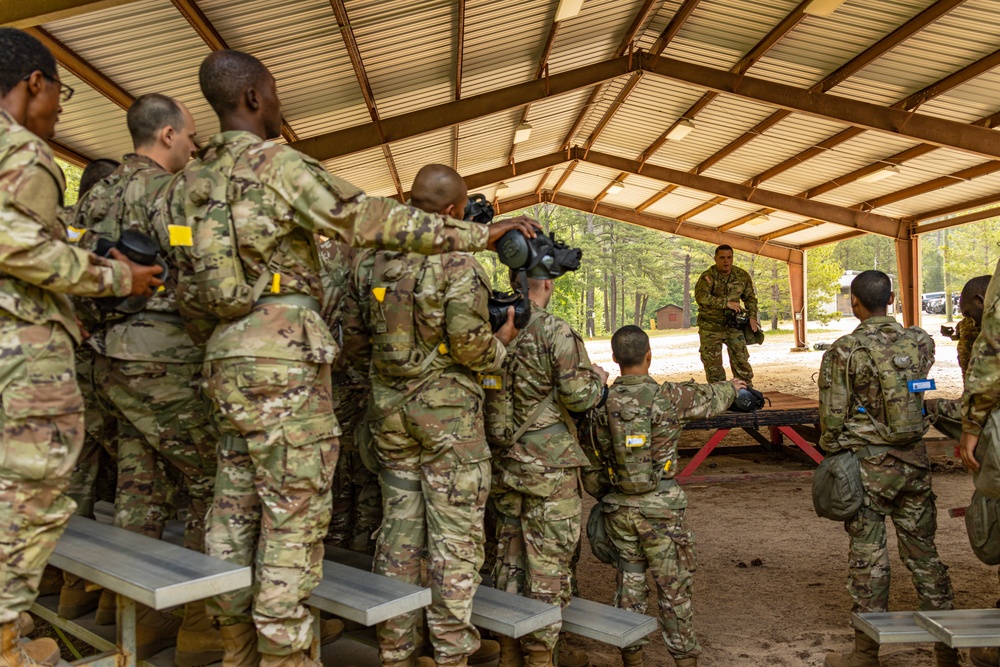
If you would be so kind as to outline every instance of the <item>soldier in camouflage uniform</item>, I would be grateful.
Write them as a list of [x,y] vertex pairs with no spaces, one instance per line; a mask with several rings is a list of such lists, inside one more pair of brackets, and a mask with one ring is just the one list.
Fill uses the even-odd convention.
[[957,349],[958,361],[964,378],[970,362],[973,346],[979,335],[984,311],[984,297],[990,281],[990,275],[982,275],[969,280],[964,286],[961,294],[960,305],[963,318],[955,328],[944,326],[940,327],[942,334],[958,342]]
[[[187,249],[194,244],[184,207],[197,204],[208,211],[200,229],[220,225],[237,230],[238,266],[250,286],[265,278],[269,290],[247,315],[221,321],[212,329],[205,356],[206,388],[221,418],[219,470],[206,541],[209,555],[255,568],[255,587],[214,598],[208,605],[222,628],[226,667],[255,667],[258,660],[263,667],[314,665],[304,652],[310,645],[311,616],[304,602],[321,578],[323,539],[330,522],[331,486],[339,449],[330,370],[339,348],[320,315],[323,293],[315,234],[329,235],[345,243],[432,252],[481,249],[512,228],[535,233],[523,219],[498,230],[419,212],[388,199],[369,197],[350,184],[327,173],[319,163],[285,145],[264,140],[281,134],[282,115],[274,78],[255,57],[226,49],[207,56],[199,73],[202,92],[219,117],[221,129],[173,183],[165,198],[164,211],[175,230],[173,250],[184,282],[201,275]],[[225,180],[227,202],[213,200],[205,187]],[[232,172],[210,172],[212,164],[231,165]]]
[[[370,359],[370,347],[366,337],[362,335],[358,349],[344,349],[333,366],[333,389],[335,405],[335,414],[343,432],[340,438],[340,453],[332,487],[332,518],[325,541],[330,545],[374,555],[374,535],[382,522],[382,498],[377,476],[366,468],[361,459],[355,444],[354,433],[363,418],[371,392],[368,370]],[[325,237],[318,244],[324,287],[324,299],[322,316],[336,339],[344,341],[342,309],[350,278],[350,268],[357,252],[354,248]]]
[[[881,271],[864,271],[851,284],[852,310],[861,323],[852,333],[838,339],[823,356],[819,377],[820,444],[829,454],[851,449],[860,459],[864,497],[862,509],[844,524],[849,536],[849,588],[855,613],[888,611],[890,572],[884,520],[890,517],[896,529],[901,559],[912,574],[921,610],[953,608],[953,591],[946,567],[941,563],[935,546],[936,512],[932,490],[930,463],[923,438],[930,423],[924,415],[923,394],[909,390],[908,381],[926,378],[934,361],[934,343],[928,334],[917,327],[904,328],[885,312],[893,300],[890,279]],[[846,657],[832,652],[826,658],[826,667],[878,667],[878,644],[862,632],[856,631],[855,650]],[[938,667],[958,666],[958,652],[938,642],[934,649]]]
[[82,339],[68,295],[95,296],[151,295],[159,268],[141,267],[128,261],[105,261],[69,244],[58,214],[65,185],[63,175],[45,141],[53,137],[63,101],[73,92],[59,81],[55,60],[40,41],[12,28],[0,28],[0,350],[0,420],[3,442],[0,464],[0,619],[0,666],[29,667],[40,662],[54,664],[59,656],[58,646],[50,638],[21,644],[17,618],[34,603],[42,573],[56,543],[76,506],[64,493],[84,439],[83,402],[75,376],[73,347]]
[[[214,487],[218,433],[210,419],[210,405],[201,395],[204,347],[191,341],[177,310],[176,283],[174,277],[140,311],[131,315],[105,314],[108,323],[92,337],[104,348],[104,356],[97,362],[105,377],[102,390],[120,417],[115,526],[160,539],[169,513],[163,470],[170,467],[181,475],[191,501],[185,521],[184,547],[204,552],[205,520]],[[161,256],[169,257],[170,239],[168,228],[156,213],[163,192],[173,175],[185,166],[196,149],[194,119],[180,102],[156,93],[137,98],[126,114],[134,149],[114,172],[99,183],[77,204],[74,227],[88,230],[79,244],[93,251],[100,238],[116,242],[125,229],[136,229],[158,242]],[[206,616],[202,601],[185,606],[185,619],[178,635],[177,618],[144,608],[138,613],[139,640],[138,655],[141,660],[177,640],[176,664],[181,667],[212,663],[222,658],[221,638]]]
[[[727,410],[744,382],[739,379],[707,385],[666,383],[659,385],[648,374],[651,358],[648,336],[639,327],[628,325],[615,332],[611,342],[614,361],[620,365],[622,375],[611,385],[605,406],[594,414],[593,442],[600,464],[586,469],[583,488],[602,501],[606,531],[619,556],[616,607],[646,614],[648,591],[646,570],[650,570],[657,587],[660,625],[664,640],[678,667],[695,667],[701,650],[693,629],[692,588],[696,563],[693,537],[685,522],[686,494],[673,479],[677,473],[677,444],[685,422],[718,416]],[[642,667],[642,646],[649,642],[646,638],[621,651],[625,667]]]
[[[487,307],[491,288],[484,270],[470,253],[450,253],[433,257],[389,251],[361,253],[355,262],[345,322],[349,335],[371,340],[372,402],[369,419],[381,470],[384,516],[376,547],[374,572],[416,584],[422,583],[422,554],[427,553],[428,582],[434,598],[425,615],[435,658],[426,664],[465,666],[480,646],[479,633],[471,623],[471,606],[483,560],[483,519],[490,481],[489,458],[481,409],[484,396],[474,373],[497,371],[505,356],[504,345],[514,336],[513,319],[493,337]],[[427,165],[418,172],[412,188],[412,204],[423,211],[461,217],[467,202],[466,186],[456,171],[442,165]],[[377,626],[382,665],[409,666],[420,643],[419,611],[395,618]],[[361,346],[345,339],[345,346],[352,350]],[[364,355],[351,356],[364,364]]]
[[[607,373],[590,362],[582,339],[567,323],[546,310],[553,291],[553,279],[528,279],[531,314],[529,322],[508,347],[508,355],[501,373],[481,377],[487,392],[486,418],[487,436],[494,454],[491,505],[498,515],[498,550],[494,582],[498,589],[565,607],[571,600],[571,562],[580,537],[582,502],[579,472],[587,461],[566,411],[583,412],[601,403]],[[500,637],[502,666],[520,665],[522,650],[530,667],[550,666],[561,626],[559,622],[518,639]]]
[[716,248],[714,265],[700,275],[695,287],[695,298],[699,308],[697,319],[700,342],[700,355],[709,383],[724,381],[726,376],[722,360],[722,345],[726,345],[733,375],[745,381],[748,386],[752,385],[753,371],[750,365],[746,341],[742,328],[734,328],[728,325],[726,313],[730,310],[736,313],[746,309],[752,330],[756,332],[760,327],[758,316],[758,303],[752,278],[746,271],[733,265],[733,249],[726,244]]

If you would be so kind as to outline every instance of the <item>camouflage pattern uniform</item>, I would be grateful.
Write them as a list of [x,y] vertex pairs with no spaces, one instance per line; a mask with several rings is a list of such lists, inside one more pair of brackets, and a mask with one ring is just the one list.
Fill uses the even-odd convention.
[[0,459],[0,610],[0,623],[10,623],[33,604],[45,564],[76,506],[64,493],[84,440],[83,401],[75,377],[74,348],[82,339],[68,294],[88,296],[127,295],[131,290],[131,274],[125,265],[100,259],[66,243],[66,232],[57,215],[65,185],[63,175],[46,143],[18,124],[0,108],[0,351],[0,424],[3,441]]
[[[371,429],[380,463],[384,516],[376,547],[374,572],[416,584],[422,583],[422,555],[427,553],[427,577],[434,599],[425,614],[437,665],[461,664],[480,647],[479,634],[471,622],[471,607],[484,557],[484,512],[490,485],[490,452],[486,441],[481,407],[484,397],[474,372],[495,372],[507,355],[503,344],[492,335],[487,306],[490,290],[487,273],[469,253],[452,253],[433,257],[384,251],[362,254],[357,258],[344,323],[352,336],[372,337],[372,390]],[[380,654],[383,663],[406,662],[422,642],[417,611],[378,625]],[[362,320],[369,332],[358,331],[357,320]],[[415,276],[411,284],[404,276]]]
[[885,517],[891,518],[896,530],[901,558],[911,573],[922,610],[952,608],[953,592],[946,566],[941,563],[935,546],[936,514],[929,459],[923,438],[927,425],[915,425],[916,437],[910,446],[894,445],[880,436],[874,423],[887,424],[886,401],[902,402],[906,397],[883,397],[876,366],[871,356],[859,349],[866,339],[876,341],[872,354],[896,355],[898,345],[904,337],[915,338],[920,358],[914,360],[925,378],[934,362],[934,342],[924,331],[916,327],[905,329],[889,315],[865,320],[852,333],[838,339],[823,356],[819,379],[820,422],[822,431],[820,445],[828,452],[872,446],[882,448],[860,459],[865,497],[863,507],[845,526],[850,538],[849,559],[849,586],[855,612],[887,611],[889,598],[890,568],[886,542]]
[[[327,173],[321,164],[287,146],[262,140],[250,132],[232,131],[215,135],[168,192],[164,207],[171,223],[186,227],[185,197],[201,195],[186,192],[183,183],[211,180],[204,166],[226,151],[235,163],[230,188],[237,206],[211,205],[217,223],[229,225],[223,217],[232,213],[244,275],[251,286],[265,270],[278,276],[271,281],[272,290],[248,316],[217,324],[205,350],[207,390],[223,420],[217,485],[209,519],[206,553],[234,563],[255,566],[255,587],[215,598],[206,606],[222,625],[255,622],[262,654],[287,655],[310,648],[311,616],[304,602],[322,576],[323,539],[330,523],[332,477],[337,464],[340,429],[335,418],[330,366],[338,356],[338,346],[320,314],[323,291],[315,234],[324,234],[354,245],[379,245],[425,252],[484,249],[488,238],[487,227],[418,212],[385,198],[367,197],[352,185]],[[173,248],[180,262],[184,252],[181,244]]]
[[[555,392],[555,402],[547,407],[518,441],[507,448],[491,441],[494,457],[491,508],[498,514],[498,551],[494,582],[498,589],[565,607],[571,600],[571,562],[580,537],[582,504],[579,471],[588,461],[573,432],[569,430],[564,410],[583,412],[598,404],[603,395],[603,384],[591,365],[583,341],[566,322],[533,304],[531,319],[508,346],[507,367],[512,377],[509,386],[499,389],[516,426],[520,426],[551,393]],[[561,621],[520,638],[523,650],[531,652],[553,651],[561,628]],[[494,412],[493,399],[488,399],[487,411]]]
[[[605,410],[597,411],[595,440],[601,466],[587,468],[584,477],[584,488],[603,500],[606,526],[609,538],[620,555],[615,606],[642,614],[647,610],[648,588],[646,574],[647,567],[657,587],[660,626],[668,651],[677,659],[697,656],[702,652],[693,629],[692,586],[696,563],[693,535],[685,523],[686,493],[673,479],[678,471],[677,444],[685,422],[718,416],[727,410],[736,396],[735,388],[728,381],[708,385],[664,383],[660,386],[648,375],[628,375],[618,377],[610,388]],[[650,415],[651,433],[637,433],[648,440],[646,454],[635,457],[639,464],[617,458],[609,423],[614,423],[616,431],[632,434],[627,423],[641,415]],[[658,488],[642,493],[627,493],[611,480],[606,469],[614,470],[616,480],[633,472],[624,466],[636,466],[635,474],[654,478],[659,470]],[[649,642],[647,637],[632,645],[638,648]]]
[[[187,548],[204,551],[205,518],[214,486],[218,435],[210,420],[210,406],[200,393],[203,348],[195,344],[187,333],[177,312],[175,281],[172,277],[149,301],[142,312],[129,316],[109,316],[107,325],[93,336],[105,356],[97,366],[106,369],[103,391],[122,419],[118,444],[118,488],[116,496],[115,526],[160,539],[169,514],[168,497],[162,469],[169,464],[183,475],[191,502],[185,526],[184,543]],[[162,256],[170,249],[168,230],[156,213],[157,201],[172,176],[148,157],[127,153],[116,171],[93,187],[77,206],[73,226],[88,230],[80,242],[83,247],[94,249],[100,236],[115,242],[125,228],[141,231],[159,242]]]
[[753,374],[745,339],[742,329],[734,329],[726,325],[725,315],[728,301],[742,302],[751,319],[758,319],[758,303],[752,278],[746,271],[734,266],[728,275],[721,275],[714,265],[700,275],[695,287],[695,298],[699,308],[697,319],[700,342],[700,354],[708,382],[712,383],[727,380],[722,359],[722,345],[727,345],[731,369],[735,377],[743,379],[748,385],[752,385]]
[[958,362],[964,376],[968,369],[971,358],[972,350],[974,344],[980,333],[980,329],[976,324],[974,319],[970,317],[964,317],[956,326],[954,335],[950,337],[958,342],[957,348]]
[[[364,466],[355,444],[354,433],[365,414],[371,391],[369,376],[370,352],[367,335],[362,335],[358,349],[344,349],[333,368],[333,390],[336,418],[343,432],[340,438],[341,450],[332,486],[332,516],[326,542],[331,545],[373,555],[375,544],[374,535],[382,523],[382,498],[378,477]],[[356,250],[342,243],[324,237],[318,244],[320,262],[323,268],[324,301],[322,316],[336,339],[343,342],[344,338],[343,308]]]

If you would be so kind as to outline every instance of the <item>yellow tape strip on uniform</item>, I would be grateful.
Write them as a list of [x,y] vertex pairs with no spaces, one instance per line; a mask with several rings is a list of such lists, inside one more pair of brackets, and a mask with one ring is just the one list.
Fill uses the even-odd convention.
[[385,297],[386,291],[386,287],[376,287],[372,289],[372,293],[375,298],[379,303],[383,302]]
[[646,444],[646,435],[626,435],[626,446],[630,448],[641,447]]
[[484,389],[495,390],[503,389],[501,376],[495,375],[482,375],[480,378],[481,385]]
[[192,228],[182,225],[168,225],[169,241],[171,246],[193,246]]
[[271,294],[280,294],[281,275],[280,273],[274,273],[272,277]]

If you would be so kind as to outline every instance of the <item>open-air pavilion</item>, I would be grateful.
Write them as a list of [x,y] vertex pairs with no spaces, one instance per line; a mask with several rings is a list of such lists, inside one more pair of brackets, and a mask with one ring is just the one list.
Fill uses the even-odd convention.
[[78,91],[65,107],[54,148],[61,157],[78,165],[100,157],[118,158],[130,149],[124,111],[135,97],[152,91],[172,95],[190,107],[203,138],[217,129],[214,116],[198,90],[197,67],[211,49],[236,48],[257,55],[276,75],[284,107],[283,139],[372,194],[403,198],[418,168],[430,162],[450,164],[505,212],[544,201],[788,262],[798,346],[805,345],[804,280],[809,248],[870,232],[894,239],[904,320],[910,325],[920,319],[920,234],[993,216],[1000,199],[1000,47],[1000,21],[995,0],[287,0],[26,0],[0,3],[0,23],[29,29],[57,54],[64,81]]

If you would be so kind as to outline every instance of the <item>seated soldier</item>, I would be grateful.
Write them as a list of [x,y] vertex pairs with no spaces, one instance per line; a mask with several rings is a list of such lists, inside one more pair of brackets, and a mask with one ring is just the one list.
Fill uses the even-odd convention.
[[[677,443],[685,422],[723,415],[745,384],[741,378],[701,385],[693,382],[659,385],[649,374],[651,355],[648,336],[640,327],[630,325],[620,328],[612,337],[613,360],[620,365],[621,375],[611,386],[605,406],[594,411],[594,441],[600,463],[584,471],[585,490],[603,501],[606,532],[619,557],[618,585],[615,606],[642,614],[646,613],[648,592],[645,570],[649,569],[657,586],[660,625],[667,648],[679,667],[696,667],[701,648],[693,631],[691,598],[695,560],[692,535],[685,522],[686,494],[673,479],[677,471]],[[642,648],[648,638],[621,651],[625,667],[642,667]]]

